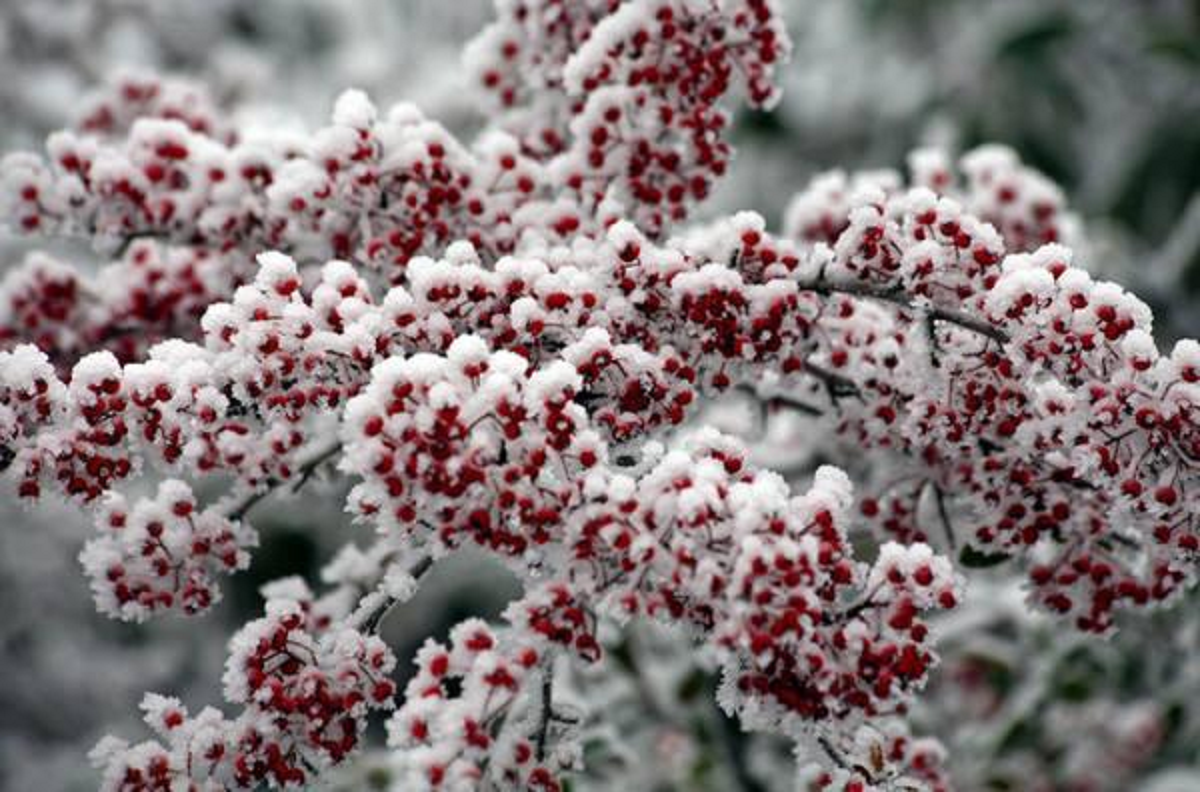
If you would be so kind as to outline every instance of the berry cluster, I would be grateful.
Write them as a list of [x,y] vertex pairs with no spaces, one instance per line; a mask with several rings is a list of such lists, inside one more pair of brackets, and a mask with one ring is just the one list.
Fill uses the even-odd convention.
[[236,131],[204,84],[179,77],[164,77],[151,73],[125,73],[109,81],[86,97],[73,125],[74,129],[88,134],[114,139],[128,133],[138,119],[153,118],[179,121],[195,132],[230,143],[236,139]]
[[551,684],[552,667],[538,650],[505,631],[498,631],[474,618],[455,626],[448,645],[429,640],[416,656],[417,671],[408,684],[403,705],[388,722],[389,746],[400,750],[399,780],[412,788],[455,789],[478,788],[489,781],[505,788],[558,792],[562,787],[557,774],[576,763],[570,750],[560,745],[567,733],[560,723],[552,727],[552,721],[562,717],[544,692]]
[[220,598],[212,578],[215,571],[228,573],[248,567],[250,557],[246,549],[257,542],[254,531],[225,517],[213,509],[197,510],[196,500],[189,486],[179,480],[162,481],[155,498],[139,500],[131,510],[122,495],[112,493],[97,516],[99,536],[88,543],[79,558],[92,584],[98,610],[125,620],[140,620],[157,611],[176,609],[189,615],[204,612]]
[[[813,359],[839,376],[839,431],[855,442],[902,453],[886,484],[863,503],[863,513],[897,539],[920,542],[947,529],[986,553],[1025,558],[1036,601],[1088,631],[1109,631],[1115,607],[1164,601],[1192,574],[1200,535],[1187,503],[1196,455],[1195,343],[1185,340],[1168,356],[1160,356],[1149,333],[1150,311],[1114,284],[1099,283],[1073,264],[1071,250],[1051,243],[1027,253],[1006,253],[1006,247],[1027,238],[1012,229],[1033,222],[1015,203],[1007,222],[1008,238],[968,213],[956,199],[921,187],[901,192],[896,179],[877,176],[858,185],[848,196],[828,176],[794,204],[798,229],[822,202],[848,218],[831,248],[815,240],[806,258],[817,274],[816,288],[829,294],[822,321],[823,340]],[[995,178],[1023,194],[1039,184],[993,149],[965,157],[964,167],[973,177],[969,203],[983,204],[980,184]],[[938,502],[942,527],[932,530],[920,504],[929,492]]]
[[344,626],[323,631],[309,624],[310,601],[278,596],[268,600],[265,617],[246,624],[232,640],[224,678],[226,700],[243,708],[232,720],[210,707],[192,717],[177,699],[150,694],[143,702],[147,722],[160,738],[131,746],[116,738],[105,738],[91,754],[105,774],[101,789],[140,792],[186,788],[219,789],[256,789],[265,784],[280,787],[304,787],[325,769],[342,761],[360,743],[370,710],[391,708],[396,686],[387,678],[396,661],[382,640]]

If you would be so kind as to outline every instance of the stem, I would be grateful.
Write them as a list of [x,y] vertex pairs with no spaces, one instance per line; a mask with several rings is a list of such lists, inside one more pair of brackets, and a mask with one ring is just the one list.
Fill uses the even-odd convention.
[[860,389],[854,381],[842,375],[827,369],[806,359],[803,364],[802,372],[813,376],[822,382],[830,399],[834,406],[838,407],[838,399],[846,397],[861,398]]
[[837,749],[836,750],[827,737],[822,736],[818,738],[818,743],[832,761],[840,768],[847,771],[853,771],[853,769]]
[[955,533],[950,519],[945,501],[945,494],[939,485],[934,484],[933,488],[936,503],[940,519],[943,525],[949,549],[953,552],[957,551]]
[[540,764],[545,758],[545,749],[550,721],[552,717],[553,697],[553,670],[552,663],[548,663],[543,673],[541,690],[542,706],[540,720],[535,739],[537,760]]
[[838,767],[846,771],[860,774],[870,784],[875,784],[877,780],[869,769],[857,763],[852,764],[838,749],[833,746],[828,737],[822,736],[818,738],[818,742],[821,747],[829,757]]
[[[149,239],[164,241],[170,240],[168,234],[155,230],[142,230],[128,233],[120,236],[115,247],[109,256],[114,259],[123,259],[133,244],[140,240]],[[104,237],[93,229],[90,234],[93,240]]]
[[882,587],[882,583],[875,586],[861,601],[853,605],[841,613],[834,614],[833,621],[848,621],[869,609],[877,607],[880,604],[874,601],[875,596]]
[[[300,463],[298,468],[299,478],[295,479],[291,488],[293,492],[298,492],[314,474],[319,467],[341,452],[342,446],[339,440],[319,449]],[[227,515],[231,520],[240,521],[260,502],[288,482],[272,477],[265,482],[263,487],[254,491],[227,507]]]

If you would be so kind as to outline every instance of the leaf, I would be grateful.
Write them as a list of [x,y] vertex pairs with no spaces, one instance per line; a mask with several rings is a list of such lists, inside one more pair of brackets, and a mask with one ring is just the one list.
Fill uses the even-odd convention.
[[1002,754],[1036,746],[1039,741],[1039,733],[1035,724],[1023,719],[1015,720],[1003,733],[998,745],[997,753]]
[[997,51],[997,58],[1015,58],[1020,60],[1041,56],[1050,51],[1053,46],[1074,32],[1074,26],[1070,18],[1063,14],[1050,14],[1045,17],[1032,23],[1001,43]]
[[701,694],[705,693],[708,687],[708,677],[704,672],[698,669],[694,669],[680,682],[677,693],[678,697],[685,702],[690,702],[696,700]]
[[1164,30],[1162,33],[1150,39],[1147,44],[1147,50],[1155,55],[1179,61],[1185,65],[1193,67],[1200,66],[1200,43],[1186,32],[1178,33]]
[[959,554],[959,563],[965,567],[975,569],[990,568],[1002,564],[1011,558],[1010,554],[1000,553],[987,553],[977,550],[970,546],[965,546]]

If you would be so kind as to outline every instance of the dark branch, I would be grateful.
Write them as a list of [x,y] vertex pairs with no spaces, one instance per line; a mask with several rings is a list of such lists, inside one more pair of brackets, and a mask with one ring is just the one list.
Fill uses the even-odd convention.
[[1006,344],[1010,339],[1006,333],[985,320],[956,309],[932,305],[919,305],[906,293],[899,289],[855,283],[838,283],[820,280],[813,282],[799,284],[801,288],[825,295],[840,294],[890,303],[912,311],[924,314],[932,319],[956,325],[984,336],[1000,344]]
[[935,495],[935,499],[940,519],[944,529],[949,549],[953,552],[957,550],[955,533],[949,515],[945,499],[945,494],[939,485],[933,484],[933,490]]
[[540,764],[545,758],[545,750],[550,722],[552,718],[553,704],[553,669],[548,664],[543,673],[541,690],[542,704],[539,724],[535,739],[537,760]]
[[791,409],[815,417],[822,417],[826,412],[817,406],[784,394],[774,394],[767,396],[761,396],[753,386],[748,384],[741,384],[736,387],[738,391],[745,393],[756,399],[760,399],[765,406],[772,407],[781,407]]

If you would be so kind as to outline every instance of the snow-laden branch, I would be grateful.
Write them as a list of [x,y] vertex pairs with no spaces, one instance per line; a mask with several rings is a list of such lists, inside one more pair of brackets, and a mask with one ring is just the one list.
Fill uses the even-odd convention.
[[[930,549],[921,500],[934,493],[938,531],[967,567],[980,557],[1027,570],[1032,601],[1084,632],[1111,632],[1116,612],[1169,601],[1193,578],[1200,544],[1200,346],[1189,340],[1160,355],[1142,302],[1072,264],[1076,226],[1055,187],[1000,148],[979,148],[955,167],[931,151],[914,155],[910,186],[894,175],[820,177],[792,203],[781,235],[747,212],[692,229],[679,225],[727,167],[725,96],[741,84],[755,107],[773,102],[772,72],[790,45],[767,0],[499,3],[499,20],[470,48],[470,71],[499,107],[485,135],[466,145],[406,104],[383,115],[357,91],[340,98],[331,125],[302,140],[243,144],[202,106],[185,119],[154,98],[178,90],[117,91],[99,117],[51,138],[46,156],[12,155],[0,167],[0,217],[27,235],[85,235],[118,259],[95,280],[35,253],[0,288],[0,460],[26,500],[59,493],[95,510],[97,534],[81,556],[100,610],[123,620],[208,610],[219,595],[216,578],[249,565],[256,534],[244,521],[272,492],[301,486],[327,464],[355,481],[346,507],[380,535],[375,549],[339,556],[330,592],[319,598],[296,580],[267,587],[265,615],[234,636],[225,681],[232,718],[210,709],[192,717],[176,701],[152,696],[144,704],[158,740],[133,746],[109,739],[96,752],[109,789],[301,787],[348,757],[360,741],[369,711],[393,706],[392,655],[377,634],[382,621],[444,554],[474,546],[503,561],[526,583],[497,627],[472,619],[424,647],[388,735],[409,788],[555,788],[578,763],[577,729],[555,717],[555,658],[588,666],[606,660],[600,625],[646,617],[681,626],[722,669],[720,704],[744,725],[830,748],[825,787],[945,786],[941,752],[897,723],[937,660],[927,614],[956,607],[961,591],[954,563]],[[818,419],[886,474],[855,503],[846,474],[823,466],[805,493],[752,463],[740,442],[711,431],[681,432],[707,400],[736,388]],[[860,516],[880,531],[872,562],[857,561],[848,530]],[[232,479],[234,496],[205,507],[184,479]],[[137,473],[171,475],[133,504],[120,491]]]

